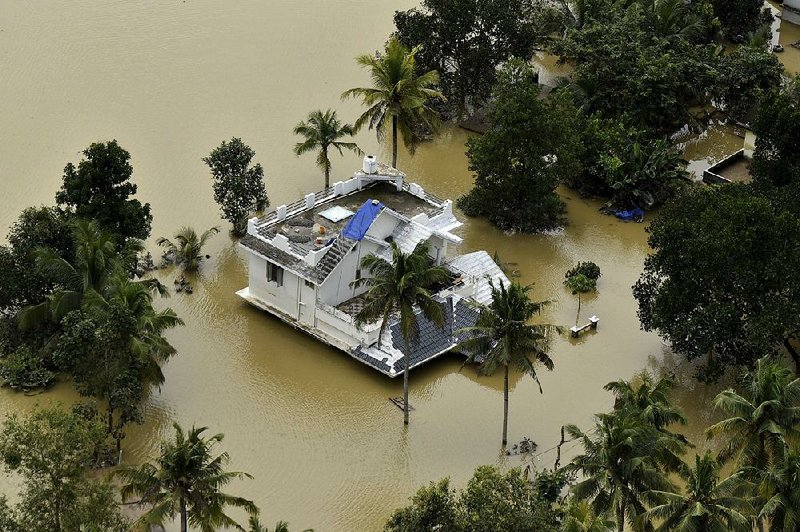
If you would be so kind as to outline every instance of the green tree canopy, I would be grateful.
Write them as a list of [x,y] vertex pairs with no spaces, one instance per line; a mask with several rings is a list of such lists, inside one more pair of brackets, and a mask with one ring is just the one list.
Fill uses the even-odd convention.
[[745,36],[756,31],[761,25],[771,20],[771,16],[768,15],[769,11],[760,0],[711,0],[714,12],[721,22],[723,30],[728,37]]
[[468,153],[470,168],[475,174],[475,185],[469,193],[458,200],[459,207],[470,216],[485,216],[500,229],[533,232],[557,228],[565,223],[565,207],[555,190],[560,181],[569,179],[580,172],[580,140],[577,128],[578,112],[566,95],[552,95],[544,100],[540,98],[536,71],[523,61],[513,60],[506,64],[499,74],[493,95],[493,107],[490,113],[491,128],[482,136],[468,140]]
[[504,474],[492,466],[482,466],[477,469],[464,490],[457,492],[450,487],[448,478],[421,488],[413,497],[409,506],[396,510],[385,526],[386,532],[415,532],[431,530],[439,530],[451,532],[491,532],[499,530],[511,532],[555,532],[559,527],[555,512],[549,503],[543,500],[534,487],[523,476],[519,469],[513,469]]
[[[774,91],[763,100],[753,124],[753,129],[757,136],[755,149],[751,166],[751,172],[756,183],[763,188],[768,188],[773,186],[782,187],[788,184],[800,184],[800,75],[778,91]],[[783,203],[796,213],[797,198],[793,196]]]
[[131,180],[133,169],[130,163],[130,154],[118,144],[116,140],[103,143],[93,143],[83,151],[84,158],[76,166],[69,162],[65,168],[62,187],[56,195],[57,205],[66,207],[78,217],[93,220],[119,238],[120,244],[129,238],[146,239],[150,233],[152,218],[149,204],[142,205],[140,201],[131,197],[137,193],[137,187]]
[[490,0],[424,0],[419,8],[396,12],[394,16],[398,40],[408,48],[420,47],[416,57],[419,71],[436,71],[440,73],[441,90],[454,114],[462,115],[469,106],[480,106],[488,100],[497,75],[497,67],[511,57],[528,58],[532,56],[534,46],[544,35],[534,21],[538,9],[535,0],[511,0],[500,3]]
[[224,141],[202,160],[209,166],[213,180],[214,197],[222,212],[224,218],[232,223],[234,235],[243,235],[246,231],[248,217],[258,211],[266,209],[270,204],[264,185],[264,171],[260,163],[251,164],[256,153],[239,138],[234,137],[229,141]]
[[741,122],[749,123],[760,103],[769,94],[774,94],[781,85],[783,70],[783,66],[772,52],[761,47],[749,46],[741,46],[729,54],[722,57],[719,67],[720,73],[715,91],[715,95],[722,108],[734,119]]
[[88,479],[88,468],[93,465],[104,446],[106,435],[102,425],[72,413],[68,413],[57,407],[37,410],[24,419],[13,414],[7,418],[0,434],[0,454],[7,470],[18,472],[23,478],[21,501],[15,510],[15,518],[20,530],[32,532],[63,532],[79,530],[84,528],[121,532],[129,529],[119,513],[118,504],[111,486]]
[[193,228],[189,227],[182,227],[174,236],[175,243],[165,237],[161,237],[157,240],[157,244],[165,249],[165,256],[174,263],[180,266],[186,271],[193,272],[198,270],[202,261],[206,258],[202,253],[203,248],[211,237],[219,232],[218,227],[212,227],[205,231],[199,236]]
[[758,358],[774,350],[783,342],[795,359],[800,372],[800,359],[788,341],[800,328],[800,296],[796,280],[800,274],[800,222],[798,218],[776,207],[765,198],[754,194],[751,185],[728,185],[718,188],[695,188],[664,208],[648,229],[650,245],[654,251],[645,261],[644,272],[634,287],[634,294],[639,304],[639,316],[644,330],[654,330],[671,343],[674,350],[691,360],[704,357],[706,362],[699,376],[715,379],[726,367],[740,365],[753,366]]

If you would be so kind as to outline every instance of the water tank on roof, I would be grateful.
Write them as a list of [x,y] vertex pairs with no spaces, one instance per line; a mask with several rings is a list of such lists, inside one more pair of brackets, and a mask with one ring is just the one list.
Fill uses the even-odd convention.
[[363,162],[362,169],[365,174],[377,174],[377,159],[372,155],[368,155],[364,157]]

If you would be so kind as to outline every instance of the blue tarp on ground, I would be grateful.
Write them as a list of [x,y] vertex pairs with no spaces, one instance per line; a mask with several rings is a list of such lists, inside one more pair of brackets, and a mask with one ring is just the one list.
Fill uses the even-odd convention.
[[369,199],[362,205],[341,233],[342,236],[347,238],[360,241],[364,236],[375,219],[384,206],[380,201],[373,205],[373,200]]
[[643,219],[645,212],[638,207],[631,210],[614,211],[615,216],[622,220],[627,221],[634,220],[638,221]]

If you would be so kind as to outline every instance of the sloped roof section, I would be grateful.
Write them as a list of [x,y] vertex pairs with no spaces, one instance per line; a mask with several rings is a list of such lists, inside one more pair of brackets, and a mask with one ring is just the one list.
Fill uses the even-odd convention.
[[489,304],[492,300],[491,293],[490,280],[497,286],[502,282],[506,287],[509,283],[508,278],[490,255],[485,251],[477,251],[470,253],[457,256],[447,262],[447,265],[456,271],[462,272],[472,278],[474,285],[474,292],[473,299],[479,303],[484,304]]

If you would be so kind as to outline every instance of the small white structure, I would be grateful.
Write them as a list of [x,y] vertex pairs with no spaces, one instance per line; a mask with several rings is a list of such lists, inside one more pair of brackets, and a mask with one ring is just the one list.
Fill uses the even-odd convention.
[[403,371],[402,338],[396,316],[391,319],[378,346],[381,322],[358,328],[354,318],[363,305],[362,295],[366,288],[352,288],[351,282],[368,273],[360,270],[361,259],[371,253],[391,261],[390,242],[395,241],[404,252],[410,252],[422,241],[429,240],[431,260],[445,266],[451,273],[450,281],[439,288],[435,296],[442,306],[445,317],[444,327],[437,327],[419,314],[419,341],[409,347],[410,367],[415,367],[450,350],[459,343],[459,329],[474,325],[479,313],[468,300],[486,304],[491,302],[490,282],[508,284],[508,279],[485,250],[452,257],[450,252],[463,241],[451,231],[463,225],[453,216],[453,201],[436,198],[415,183],[406,183],[402,172],[367,157],[362,168],[351,179],[334,183],[332,187],[289,204],[278,206],[275,211],[249,221],[247,234],[239,242],[249,253],[249,286],[237,292],[242,299],[392,377]]

